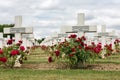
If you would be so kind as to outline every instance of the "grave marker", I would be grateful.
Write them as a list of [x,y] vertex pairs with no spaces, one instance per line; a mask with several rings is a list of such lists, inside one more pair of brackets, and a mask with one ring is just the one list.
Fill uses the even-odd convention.
[[3,48],[3,33],[0,33],[0,48]]
[[[33,41],[34,38],[34,35],[32,34],[22,34],[23,45],[27,47],[32,47],[34,43],[34,39]],[[32,44],[32,45],[31,46],[31,44]]]
[[[72,26],[70,27],[72,28],[68,27],[67,26],[66,33],[71,33],[74,32],[72,33],[85,32],[96,32],[97,30],[97,26],[95,25],[87,25],[83,24],[85,23],[85,17],[84,13],[79,13],[77,18],[78,22],[77,20],[77,25],[76,26]],[[65,26],[65,28],[66,28],[66,27]],[[63,29],[63,31],[64,31],[64,30]]]
[[15,34],[15,40],[16,44],[19,40],[22,40],[22,34],[25,34],[23,33],[28,34],[34,33],[33,32],[33,28],[31,27],[22,27],[22,16],[15,16],[15,26],[12,28],[4,28],[4,34],[13,34],[11,33]]

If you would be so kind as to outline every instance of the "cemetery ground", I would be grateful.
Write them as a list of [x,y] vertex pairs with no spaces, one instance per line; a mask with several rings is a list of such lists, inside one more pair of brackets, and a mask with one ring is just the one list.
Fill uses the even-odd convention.
[[56,68],[56,65],[55,63],[48,63],[48,56],[49,56],[47,52],[45,52],[42,50],[38,48],[36,49],[31,51],[30,54],[29,56],[28,54],[28,60],[23,63],[22,68],[16,68],[10,69],[1,67],[0,70],[0,80],[120,80],[120,54],[113,55],[104,59],[99,59],[95,60],[95,62],[90,63],[86,68],[82,69],[76,69],[64,68],[58,67],[62,65],[61,64],[57,65],[57,66],[59,69]]

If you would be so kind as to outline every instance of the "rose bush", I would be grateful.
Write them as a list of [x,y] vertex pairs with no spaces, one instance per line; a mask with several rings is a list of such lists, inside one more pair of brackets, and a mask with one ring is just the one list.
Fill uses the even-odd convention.
[[105,57],[107,57],[111,55],[112,55],[113,49],[112,48],[112,44],[106,44],[104,47],[105,53],[106,51]]
[[78,36],[75,34],[73,34],[69,36],[67,41],[65,38],[65,41],[57,44],[57,45],[54,46],[54,49],[52,45],[52,49],[54,53],[50,54],[50,57],[48,59],[49,62],[53,62],[57,60],[63,60],[69,62],[70,65],[77,66],[80,64],[83,64],[89,61],[93,60],[97,57],[101,55],[100,54],[102,50],[101,43],[98,43],[96,46],[95,43],[92,42],[91,45],[89,45],[85,44],[86,38],[84,36],[80,37],[76,37]]
[[120,41],[117,39],[114,41],[115,53],[119,53],[120,51],[120,43],[119,45]]
[[5,67],[9,67],[13,68],[13,67],[18,56],[19,54],[20,56],[19,60],[18,58],[19,63],[23,63],[23,60],[26,60],[26,55],[24,46],[21,46],[22,42],[23,41],[20,41],[16,44],[12,44],[13,42],[13,40],[8,40],[7,44],[9,45],[6,47],[2,47],[4,48],[0,49],[0,65],[4,65]]

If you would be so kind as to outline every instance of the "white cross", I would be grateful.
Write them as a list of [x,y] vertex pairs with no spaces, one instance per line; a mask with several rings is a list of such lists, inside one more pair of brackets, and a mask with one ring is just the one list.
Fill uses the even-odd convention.
[[15,34],[15,40],[16,44],[19,40],[22,40],[22,36],[20,36],[24,33],[28,34],[32,34],[33,32],[33,28],[31,27],[22,27],[22,16],[15,16],[15,26],[12,28],[4,28],[4,34],[11,34],[9,33]]

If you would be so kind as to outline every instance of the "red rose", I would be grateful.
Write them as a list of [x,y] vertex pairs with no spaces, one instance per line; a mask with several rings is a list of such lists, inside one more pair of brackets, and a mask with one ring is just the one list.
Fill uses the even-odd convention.
[[53,61],[51,56],[50,58],[49,56],[48,61],[49,63]]
[[7,45],[11,45],[12,43],[12,39],[11,39],[7,41]]
[[84,44],[84,46],[87,46],[87,44]]
[[69,54],[69,57],[73,57],[75,55],[73,54]]
[[71,38],[76,38],[78,36],[76,34],[72,34],[68,37]]
[[23,41],[21,40],[18,42],[22,44]]
[[55,51],[55,55],[58,56],[60,55],[60,51],[56,50],[58,51]]
[[24,46],[20,46],[20,50],[24,51],[25,49],[25,47]]
[[102,48],[102,47],[101,43],[98,43],[97,46],[98,48]]
[[84,46],[84,42],[81,42],[81,46],[85,47]]
[[90,43],[94,46],[96,44],[93,42]]
[[78,38],[78,42],[82,42],[82,40],[79,36]]
[[94,50],[94,52],[98,54],[102,49],[98,47],[95,47]]
[[117,39],[114,41],[118,43],[119,41],[119,39]]
[[112,47],[112,44],[109,44],[110,47]]
[[85,48],[86,51],[90,49],[89,48],[87,45]]
[[19,52],[18,50],[17,50],[12,50],[10,54],[14,56],[20,53]]
[[0,49],[0,54],[3,54],[3,50]]
[[79,45],[78,48],[81,49],[83,48]]
[[15,44],[18,46],[19,46],[22,44],[20,43]]
[[12,39],[13,42],[15,42],[15,39]]
[[72,52],[76,52],[75,48],[71,48],[71,50]]
[[107,45],[107,44],[103,46],[105,47],[109,46]]
[[0,57],[0,61],[4,63],[8,60],[7,59],[6,57],[2,57],[1,59]]
[[82,36],[81,39],[85,41],[86,40],[85,36]]

